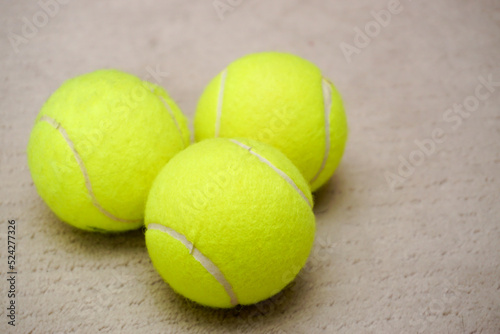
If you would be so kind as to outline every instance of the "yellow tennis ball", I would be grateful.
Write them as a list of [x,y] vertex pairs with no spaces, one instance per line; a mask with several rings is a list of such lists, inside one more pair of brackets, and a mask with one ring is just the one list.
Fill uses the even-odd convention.
[[177,153],[189,145],[189,132],[186,119],[175,103],[161,87],[116,70],[100,70],[67,80],[46,102],[36,118],[27,149],[29,166],[34,183],[40,196],[60,219],[78,228],[96,231],[124,231],[142,227],[146,199],[153,180],[164,165]]
[[329,179],[338,165],[342,157],[347,137],[347,123],[340,95],[330,81],[322,76],[321,71],[313,64],[295,55],[273,52],[266,52],[248,55],[233,62],[212,80],[205,89],[199,101],[194,121],[196,141],[214,137],[247,137],[267,143],[279,149],[292,160],[310,184],[313,191],[317,189]]
[[218,138],[203,141],[191,146],[174,157],[162,170],[152,186],[146,206],[145,223],[147,227],[146,244],[153,264],[165,281],[178,293],[203,305],[223,308],[256,303],[277,293],[290,283],[305,264],[313,243],[315,227],[315,219],[312,210],[312,197],[307,183],[293,163],[274,147],[251,140]]

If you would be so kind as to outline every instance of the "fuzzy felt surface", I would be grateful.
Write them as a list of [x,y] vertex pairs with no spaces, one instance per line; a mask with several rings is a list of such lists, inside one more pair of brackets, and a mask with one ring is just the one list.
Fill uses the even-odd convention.
[[37,117],[30,138],[27,153],[31,173],[39,194],[60,219],[82,229],[101,231],[120,231],[141,227],[147,193],[157,173],[176,153],[185,148],[189,140],[187,121],[173,101],[162,88],[125,73],[115,70],[100,70],[68,80],[47,100]]
[[[233,289],[239,304],[254,304],[279,292],[292,281],[307,260],[314,239],[315,221],[310,204],[312,198],[307,183],[298,170],[283,154],[273,147],[252,140],[219,138],[201,141],[178,154],[165,167],[154,182],[147,202],[145,223],[147,227],[146,242],[152,261],[162,277],[177,291],[188,298],[205,305],[217,307],[231,307],[228,295],[181,243],[162,232],[149,229],[150,224],[165,225],[183,236],[206,257],[217,266]],[[238,144],[244,145],[287,175],[293,184],[289,183],[269,165]]]
[[[230,64],[209,83],[199,100],[194,121],[196,140],[214,137],[247,137],[267,143],[279,149],[292,160],[310,183],[313,191],[317,189],[329,179],[340,162],[347,137],[347,122],[340,95],[332,83],[323,78],[320,70],[313,63],[292,54],[273,52],[262,52],[248,55],[236,60]],[[324,83],[331,87],[326,92],[323,88]],[[325,115],[325,108],[329,109]]]
[[[80,1],[1,1],[0,76],[0,289],[0,333],[71,333],[302,334],[334,333],[339,334],[499,334],[500,324],[500,191],[500,86],[479,91],[490,95],[474,111],[460,114],[452,108],[474,94],[480,78],[500,83],[500,4],[499,0],[465,1],[406,1],[373,0],[339,1],[311,0],[236,1],[134,0]],[[142,229],[114,234],[90,233],[61,222],[39,196],[27,166],[26,148],[36,115],[47,98],[67,79],[102,68],[117,68],[164,87],[189,119],[193,119],[198,100],[209,81],[237,58],[261,51],[290,52],[313,62],[341,93],[349,124],[349,137],[342,161],[329,181],[313,195],[317,234],[308,261],[290,285],[273,297],[255,305],[225,309],[204,307],[179,295],[164,282],[150,261]],[[16,328],[7,324],[7,224],[15,219],[17,257]],[[433,132],[440,137],[423,160],[407,169],[392,189],[385,177],[385,172],[399,176],[400,161],[421,152],[416,143],[432,138]],[[354,39],[378,13],[399,2],[399,13],[368,42]],[[43,23],[41,3],[59,3],[59,9],[36,34],[23,26],[35,16]],[[14,34],[24,38],[15,50],[8,39]],[[346,44],[356,48],[347,59],[339,46]],[[231,5],[220,17],[213,3]]]

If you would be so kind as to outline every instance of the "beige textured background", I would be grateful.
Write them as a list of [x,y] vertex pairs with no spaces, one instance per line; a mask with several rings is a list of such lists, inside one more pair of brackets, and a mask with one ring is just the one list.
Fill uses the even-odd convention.
[[[355,27],[363,28],[374,19],[371,12],[387,8],[389,1],[290,1],[222,0],[214,2],[233,7],[220,18],[212,1],[82,1],[60,0],[59,9],[43,24],[43,10],[36,1],[0,0],[0,124],[1,133],[0,250],[0,332],[38,333],[67,332],[179,333],[231,332],[254,333],[500,333],[500,84],[479,91],[490,94],[469,114],[446,111],[454,105],[472,101],[481,77],[500,83],[500,3],[496,1],[419,1],[401,0],[401,10],[364,45],[348,60],[338,46],[342,43],[354,45]],[[231,61],[247,53],[266,50],[291,51],[316,63],[343,94],[350,124],[350,138],[343,162],[331,182],[316,195],[317,239],[310,261],[293,286],[272,299],[255,306],[226,311],[207,309],[185,301],[164,284],[152,267],[145,248],[142,230],[120,235],[101,235],[82,232],[58,221],[37,195],[26,165],[25,147],[34,118],[44,101],[66,79],[98,68],[115,67],[163,85],[191,118],[204,85]],[[6,326],[6,235],[8,218],[17,220],[18,291],[17,302],[18,314],[16,330]],[[401,183],[391,188],[386,180],[386,173],[397,175],[401,159],[422,158],[416,142],[431,139],[434,133],[443,136],[411,170],[401,170]],[[34,16],[40,27],[31,32],[28,27]],[[155,78],[150,73],[157,69],[168,73]],[[14,47],[10,41],[16,34],[20,44]]]

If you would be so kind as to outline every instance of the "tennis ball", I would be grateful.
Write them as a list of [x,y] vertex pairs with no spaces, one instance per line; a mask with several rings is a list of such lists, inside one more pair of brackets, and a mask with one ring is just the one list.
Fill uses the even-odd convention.
[[78,228],[94,231],[124,231],[142,227],[146,199],[152,183],[157,174],[170,159],[189,144],[189,133],[186,119],[175,103],[163,89],[158,86],[117,70],[100,70],[68,80],[46,101],[37,117],[31,133],[27,150],[29,168],[39,195],[60,219]]
[[203,141],[191,146],[174,157],[163,169],[154,182],[148,197],[145,216],[147,248],[153,264],[165,281],[178,293],[203,305],[223,308],[256,303],[277,293],[290,283],[305,264],[313,243],[315,227],[315,219],[312,209],[312,197],[307,183],[293,163],[274,147],[247,139],[235,139],[217,138]]
[[247,137],[269,144],[281,150],[300,170],[314,191],[327,182],[340,162],[347,138],[347,123],[340,95],[330,81],[323,77],[319,69],[313,64],[295,55],[275,52],[266,52],[248,55],[233,62],[209,83],[199,100],[194,120],[195,136],[196,141],[214,137]]

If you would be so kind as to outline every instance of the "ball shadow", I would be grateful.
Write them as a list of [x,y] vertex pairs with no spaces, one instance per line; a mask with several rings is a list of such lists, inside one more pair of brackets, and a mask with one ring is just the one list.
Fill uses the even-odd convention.
[[51,212],[49,208],[46,208],[47,212],[43,216],[45,216],[47,229],[51,229],[50,233],[52,242],[56,244],[58,248],[73,252],[77,251],[83,255],[92,255],[99,254],[100,256],[108,254],[114,254],[122,252],[127,252],[139,248],[145,248],[144,227],[134,230],[124,232],[112,233],[108,233],[94,232],[82,230],[72,226],[59,219],[55,214]]
[[343,169],[341,166],[328,182],[320,188],[313,193],[314,199],[314,206],[313,210],[316,215],[321,215],[333,209],[337,206],[339,197],[343,195],[343,190],[346,186],[346,181],[343,175]]
[[181,316],[194,319],[207,325],[212,326],[211,330],[215,332],[226,331],[241,331],[252,327],[259,323],[261,324],[280,323],[283,317],[287,317],[290,309],[299,307],[299,302],[307,298],[307,289],[302,289],[305,284],[304,279],[297,279],[291,283],[280,292],[272,297],[253,305],[239,305],[230,309],[212,308],[198,304],[178,294],[172,289],[155,273],[157,279],[151,278],[155,281],[147,287],[150,291],[149,295],[155,299],[153,304],[168,316],[174,308]]

